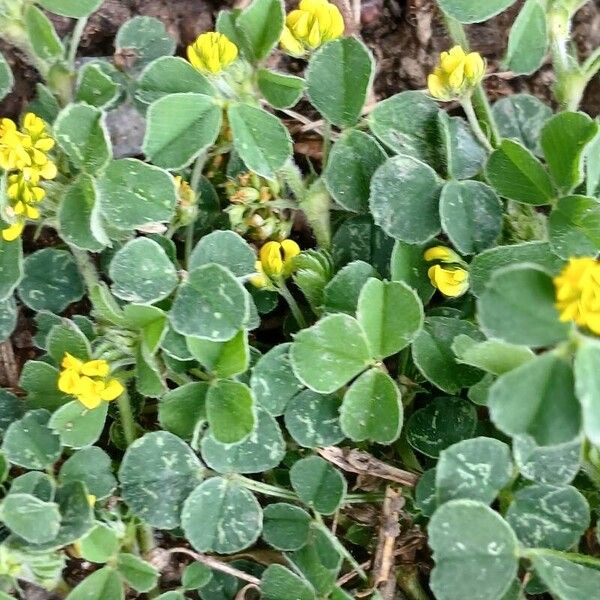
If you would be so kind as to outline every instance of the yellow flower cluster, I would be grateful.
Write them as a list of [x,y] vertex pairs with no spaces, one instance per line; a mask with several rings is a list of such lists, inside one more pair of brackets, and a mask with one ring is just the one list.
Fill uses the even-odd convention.
[[479,84],[485,73],[485,62],[479,53],[473,52],[466,54],[461,46],[455,46],[447,52],[441,52],[440,60],[433,72],[428,78],[428,88],[431,95],[440,100],[447,101],[460,98],[470,94],[475,87]]
[[253,285],[259,288],[271,287],[273,280],[287,277],[293,272],[293,260],[301,251],[297,243],[292,240],[286,239],[281,242],[271,241],[263,245],[258,256],[260,260],[256,261],[255,267],[257,272],[250,280]]
[[560,314],[560,320],[564,322],[573,321],[578,325],[586,327],[596,334],[600,334],[600,262],[591,257],[571,258],[567,265],[559,275],[553,279],[556,293],[556,306]]
[[216,32],[208,32],[198,36],[195,42],[187,48],[187,55],[190,62],[196,69],[205,74],[217,74],[226,68],[238,58],[238,47],[223,34]]
[[123,386],[116,378],[109,379],[109,364],[104,360],[98,359],[85,362],[78,359],[66,352],[61,364],[61,370],[58,381],[58,389],[63,392],[74,396],[88,409],[94,409],[103,401],[109,402],[119,397],[125,391]]
[[428,269],[428,274],[431,284],[443,294],[449,297],[458,297],[464,294],[469,288],[469,272],[461,266],[465,264],[458,254],[449,248],[444,246],[436,246],[426,250],[424,254],[424,258],[426,262],[438,261],[444,264],[435,264]]
[[32,113],[26,113],[21,131],[12,120],[6,118],[0,119],[0,167],[8,172],[8,182],[7,193],[9,204],[5,210],[10,226],[2,231],[2,237],[9,242],[15,239],[22,233],[27,218],[37,220],[40,215],[37,205],[45,196],[45,190],[40,186],[41,180],[52,180],[57,174],[56,165],[48,157],[48,152],[54,147],[55,141],[48,135],[44,121]]
[[344,33],[344,21],[338,8],[326,0],[301,0],[297,9],[292,11],[287,15],[286,22],[280,41],[282,48],[288,53],[294,56],[302,56],[307,52],[314,50],[326,42],[339,38]]

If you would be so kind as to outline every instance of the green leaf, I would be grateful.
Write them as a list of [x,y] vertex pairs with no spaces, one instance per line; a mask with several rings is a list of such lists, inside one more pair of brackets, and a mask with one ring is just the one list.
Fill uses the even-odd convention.
[[549,346],[566,338],[571,327],[570,323],[561,323],[555,304],[555,291],[551,276],[544,270],[533,264],[519,264],[496,270],[478,301],[478,316],[482,329],[488,337],[496,337],[506,342],[537,347]]
[[148,223],[161,222],[168,222],[172,219],[177,201],[177,194],[174,180],[168,173],[157,167],[146,164],[136,159],[121,159],[112,161],[98,180],[98,197],[103,215],[111,225],[119,229],[130,230],[142,227]]
[[67,189],[58,210],[59,227],[60,235],[64,240],[81,249],[93,252],[99,252],[110,243],[101,220],[98,203],[96,202],[97,192],[94,179],[90,176],[81,173]]
[[479,368],[495,375],[499,375],[512,370],[533,359],[535,355],[528,347],[510,344],[494,339],[477,342],[468,336],[460,335],[455,338],[452,347],[458,362]]
[[346,436],[356,442],[367,440],[375,443],[390,444],[399,437],[403,422],[403,410],[400,391],[392,378],[379,369],[373,368],[363,374],[355,380],[345,394],[340,411],[340,425]]
[[75,167],[89,174],[96,174],[104,170],[112,157],[112,152],[110,138],[106,127],[104,114],[101,110],[86,104],[70,104],[60,112],[53,126],[54,137]]
[[273,179],[277,170],[283,166],[292,154],[292,142],[289,132],[279,119],[263,110],[246,104],[231,104],[228,110],[228,118],[233,137],[233,144],[240,157],[249,169],[266,178]]
[[426,164],[410,156],[400,155],[389,159],[377,169],[371,181],[370,207],[375,223],[393,238],[410,243],[422,243],[433,237],[440,231],[439,200],[441,189],[440,181],[434,170]]
[[89,493],[94,495],[99,499],[107,498],[116,487],[117,483],[112,471],[113,472],[111,459],[107,453],[98,447],[93,446],[75,452],[64,462],[60,470],[59,479],[60,483],[66,483],[74,481],[80,481],[84,483]]
[[541,549],[538,556],[533,552],[531,558],[535,571],[552,593],[558,600],[588,600],[596,594],[600,583],[600,573],[595,569],[576,564],[559,556],[544,555]]
[[437,115],[438,125],[445,150],[445,157],[436,158],[436,162],[443,161],[441,166],[445,165],[448,176],[457,179],[467,179],[476,175],[482,170],[488,154],[485,149],[475,137],[466,121],[459,117],[450,117],[446,111],[439,111]]
[[302,447],[313,448],[335,445],[345,437],[340,427],[339,418],[340,398],[336,395],[324,395],[308,390],[304,390],[289,400],[285,412],[285,422],[286,428],[294,440]]
[[315,591],[309,583],[288,569],[278,564],[270,564],[264,572],[261,579],[261,597],[265,600],[316,600]]
[[437,387],[448,393],[453,394],[465,387],[475,384],[482,376],[482,372],[474,367],[458,364],[452,349],[452,344],[455,338],[460,335],[466,335],[478,341],[484,339],[475,325],[467,321],[445,317],[428,317],[425,321],[424,327],[417,336],[412,345],[412,354],[414,362],[422,374]]
[[75,100],[100,108],[109,108],[113,106],[121,93],[121,89],[119,85],[117,77],[112,69],[112,64],[105,62],[99,60],[85,64],[78,71]]
[[10,297],[4,301],[0,301],[0,341],[4,341],[8,339],[15,329],[17,322],[17,305],[14,297]]
[[550,246],[547,242],[528,242],[506,246],[501,246],[487,250],[476,256],[470,266],[470,291],[476,296],[481,296],[496,271],[504,267],[521,263],[532,263],[541,267],[554,275],[560,273],[565,263],[552,253]]
[[81,299],[84,294],[84,286],[75,262],[70,252],[53,248],[46,248],[37,251],[27,257],[24,263],[24,275],[18,287],[18,292],[21,299],[28,307],[36,311],[45,310],[59,314],[71,303]]
[[262,527],[262,512],[261,507],[252,493],[234,481],[220,477],[214,477],[199,485],[194,489],[185,502],[181,515],[182,527],[186,537],[197,552],[215,552],[221,554],[233,554],[251,546],[259,537]]
[[82,558],[87,561],[104,564],[116,555],[120,546],[120,541],[117,533],[117,529],[103,523],[97,522],[94,528],[82,538],[78,543],[78,548]]
[[574,365],[577,396],[581,405],[583,421],[583,429],[586,436],[594,446],[600,445],[600,374],[597,367],[600,354],[600,345],[588,339],[579,345],[575,357]]
[[418,244],[410,244],[397,240],[392,251],[390,268],[392,280],[403,282],[416,291],[424,304],[430,300],[435,290],[430,281],[428,275],[428,270],[431,264],[424,260],[424,254],[426,246]]
[[60,514],[57,505],[53,502],[45,502],[31,495],[22,493],[11,493],[4,499],[0,508],[0,515],[4,525],[14,533],[32,544],[40,544],[54,539],[58,533],[60,525]]
[[583,181],[584,174],[583,167],[584,150],[589,142],[594,138],[598,131],[598,124],[586,114],[579,112],[564,112],[556,115],[547,121],[541,133],[541,143],[548,168],[556,185],[564,193],[569,193]]
[[202,477],[203,473],[202,465],[188,445],[169,432],[159,431],[146,434],[137,440],[127,449],[119,470],[119,478],[121,485],[123,498],[131,510],[151,526],[166,529],[172,529],[178,526],[180,521],[180,511],[184,500]]
[[66,600],[123,600],[125,596],[120,577],[112,567],[104,567],[88,576],[75,588],[69,594]]
[[35,551],[54,550],[72,544],[92,529],[95,523],[93,516],[93,512],[88,499],[88,491],[82,481],[66,482],[58,488],[55,499],[58,504],[61,515],[61,522],[58,534],[55,538],[48,542],[35,547]]
[[45,469],[58,460],[61,454],[60,438],[47,426],[50,416],[49,411],[42,409],[29,411],[20,419],[14,422],[7,428],[3,441],[2,450],[9,461],[13,464],[29,469]]
[[260,358],[253,369],[250,381],[252,392],[256,402],[274,416],[279,416],[283,414],[289,402],[304,388],[295,376],[290,364],[289,352],[290,344],[286,343],[274,347]]
[[182,93],[204,94],[209,96],[214,95],[215,91],[209,80],[185,60],[179,57],[167,56],[162,56],[146,66],[140,75],[134,93],[134,99],[144,107],[168,95]]
[[115,39],[115,46],[117,53],[125,52],[127,56],[133,53],[135,59],[132,66],[134,70],[139,70],[161,56],[174,54],[176,47],[176,42],[169,34],[161,21],[155,18],[147,16],[136,16],[123,24],[120,28]]
[[20,238],[11,242],[4,240],[0,235],[0,301],[7,300],[13,293],[22,278],[24,269],[22,243]]
[[89,360],[91,355],[91,347],[89,341],[77,326],[72,321],[67,320],[51,327],[46,339],[46,348],[51,358],[59,365],[67,352],[84,361]]
[[343,37],[323,45],[312,55],[306,72],[307,94],[310,101],[329,122],[340,127],[349,127],[355,125],[359,118],[371,86],[375,68],[373,56],[364,44],[354,37]]
[[486,177],[498,194],[509,199],[526,204],[535,205],[549,204],[556,196],[553,184],[548,174],[539,160],[528,150],[520,144],[512,140],[504,139],[497,149],[493,151],[488,160],[486,167]]
[[470,402],[458,397],[441,397],[434,399],[423,408],[417,410],[410,416],[405,428],[407,441],[415,449],[429,457],[436,458],[440,455],[440,452],[460,441],[470,438],[474,435],[477,423],[477,416],[475,408]]
[[517,573],[518,563],[518,542],[512,530],[498,514],[482,503],[470,500],[457,500],[443,504],[434,514],[428,526],[429,544],[433,551],[433,557],[436,564],[431,574],[431,587],[437,600],[499,600],[510,587]]
[[236,381],[226,380],[220,380],[211,385],[208,391],[206,402],[207,419],[211,429],[211,433],[217,441],[228,444],[239,442],[248,437],[255,427],[256,419],[254,400],[250,388],[244,384]]
[[85,17],[97,10],[100,6],[103,0],[37,0],[37,3],[41,5],[44,9],[56,14],[68,17],[80,18]]
[[305,546],[308,541],[310,528],[311,518],[309,514],[304,510],[297,506],[285,503],[273,503],[265,507],[264,512],[264,519],[262,537],[269,544],[278,550],[285,551],[295,551]]
[[208,391],[208,382],[190,382],[167,392],[160,400],[158,408],[158,418],[162,428],[186,440],[191,440],[198,423],[206,420],[206,395]]
[[386,154],[372,137],[354,128],[343,133],[341,137],[334,145],[329,156],[324,172],[324,179],[327,187],[334,200],[346,210],[354,212],[367,212],[371,179],[377,168],[386,160]]
[[464,254],[475,254],[490,247],[494,246],[501,233],[503,224],[502,203],[492,188],[483,183],[476,181],[450,181],[443,188],[440,199],[440,216],[442,228],[458,251]]
[[118,571],[127,583],[134,589],[139,592],[147,592],[153,589],[158,581],[159,573],[151,564],[132,554],[128,553],[120,553],[117,557],[116,565]]
[[436,468],[436,483],[437,497],[440,504],[451,500],[466,499],[476,500],[486,504],[492,503],[502,488],[510,482],[513,472],[510,450],[507,444],[495,439],[484,437],[478,437],[461,441],[449,447],[441,452]]
[[[353,261],[361,260],[370,264],[384,277],[389,277],[389,262],[394,240],[383,232],[381,228],[375,225],[370,215],[356,215],[345,220],[337,230],[333,237],[332,244],[332,253],[335,264],[341,266]],[[305,255],[307,251],[302,253]]]
[[0,440],[1,440],[10,424],[23,416],[25,412],[25,403],[9,391],[4,389],[0,389]]
[[41,83],[37,83],[35,87],[36,91],[35,98],[31,101],[27,107],[27,110],[33,112],[48,123],[53,123],[61,109],[57,99],[47,86]]
[[573,481],[580,468],[581,460],[581,438],[566,443],[552,446],[538,446],[530,436],[521,435],[513,438],[513,449],[514,457],[521,475],[525,478],[540,483],[561,486],[566,485]]
[[42,60],[51,62],[59,60],[63,55],[64,49],[60,39],[52,23],[44,13],[34,5],[29,5],[24,8],[23,17],[25,26],[29,41],[34,52]]
[[596,196],[600,195],[600,165],[592,159],[600,152],[600,134],[597,134],[595,138],[590,142],[586,148],[586,191],[589,196]]
[[191,271],[197,267],[212,263],[220,265],[228,269],[237,277],[245,277],[255,272],[256,255],[247,242],[237,233],[227,230],[216,230],[202,237],[191,253],[187,269]]
[[488,403],[491,419],[499,430],[510,436],[526,434],[531,436],[538,445],[545,446],[560,444],[571,441],[579,435],[581,430],[581,408],[574,391],[574,377],[570,365],[561,357],[553,353],[547,353],[499,377],[489,390]]
[[195,590],[203,587],[212,579],[212,570],[206,565],[199,562],[195,562],[186,566],[183,572],[181,580],[183,588],[186,590]]
[[382,359],[397,353],[411,343],[422,327],[424,317],[422,304],[415,291],[405,284],[397,281],[383,282],[372,277],[362,288],[358,303],[357,318],[366,335],[371,354],[375,358]]
[[362,289],[369,279],[374,277],[378,277],[378,274],[372,266],[366,262],[362,261],[353,261],[342,268],[327,284],[323,291],[323,299],[324,309],[328,312],[333,313],[338,312],[353,315],[356,313],[360,294]]
[[485,21],[503,11],[513,4],[516,0],[486,0],[486,3],[477,4],[470,0],[438,0],[438,3],[443,11],[449,16],[457,20],[462,23],[472,23]]
[[285,444],[277,421],[262,408],[256,408],[256,424],[253,430],[247,438],[240,442],[232,444],[218,442],[210,432],[205,435],[202,441],[202,458],[210,468],[219,473],[260,473],[277,467],[284,457],[285,453]]
[[293,489],[302,501],[320,514],[332,514],[342,505],[347,489],[347,483],[344,477],[328,462],[318,456],[311,456],[301,459],[294,463],[290,470],[290,479]]
[[528,0],[519,13],[511,28],[508,43],[507,54],[504,61],[508,68],[518,75],[528,75],[540,68],[547,53],[549,41],[547,27],[547,17],[544,5],[538,0]]
[[49,426],[59,435],[62,445],[74,448],[83,448],[91,445],[98,440],[104,428],[108,408],[108,404],[104,402],[93,410],[86,409],[79,401],[73,401],[64,405],[54,412],[49,422]]
[[10,67],[3,55],[0,52],[0,100],[4,99],[12,89],[14,84],[14,78]]
[[142,148],[148,159],[158,166],[170,169],[180,169],[188,165],[203,151],[214,143],[221,129],[222,111],[213,98],[202,94],[190,93],[178,93],[164,96],[150,105],[147,114],[147,127]]
[[236,24],[243,32],[252,52],[252,58],[256,61],[266,58],[278,42],[284,27],[285,10],[282,0],[253,0],[237,17]]
[[378,103],[368,117],[369,127],[379,140],[396,153],[411,156],[427,163],[436,163],[438,154],[438,129],[437,122],[439,109],[436,103],[424,93],[415,91],[404,91]]
[[344,313],[325,317],[313,326],[298,333],[290,351],[291,364],[296,376],[303,384],[317,392],[324,393],[331,393],[344,385],[368,366],[371,359],[366,337],[358,321]]
[[506,514],[506,519],[523,545],[535,548],[554,548],[560,550],[567,550],[576,544],[590,524],[590,510],[586,499],[578,490],[571,486],[559,487],[533,484],[516,492]]
[[153,303],[163,299],[170,295],[178,282],[178,278],[176,269],[164,250],[156,241],[143,237],[139,237],[128,242],[114,255],[109,268],[109,275],[113,282],[111,287],[115,296],[129,302],[142,303]]
[[210,372],[219,378],[231,377],[243,373],[247,370],[249,363],[249,356],[248,335],[246,331],[242,330],[231,339],[225,342],[215,342],[193,337],[188,337],[187,342],[188,348],[195,359]]
[[36,408],[44,408],[50,410],[54,410],[66,402],[73,398],[59,391],[57,385],[59,374],[58,370],[54,367],[44,362],[31,360],[26,362],[21,373],[19,384],[22,389],[26,390],[28,406]]
[[552,109],[536,97],[528,94],[514,94],[498,100],[493,106],[492,112],[502,138],[510,138],[516,141],[537,155],[541,155],[540,137],[542,129],[545,123],[552,115]]
[[257,85],[266,100],[275,108],[289,108],[293,106],[300,100],[305,88],[305,82],[302,78],[273,71],[262,68],[257,70]]
[[595,198],[583,196],[574,195],[560,199],[551,213],[548,224],[549,228],[549,239],[553,252],[565,259],[576,256],[585,256],[596,255],[600,250],[600,201]]

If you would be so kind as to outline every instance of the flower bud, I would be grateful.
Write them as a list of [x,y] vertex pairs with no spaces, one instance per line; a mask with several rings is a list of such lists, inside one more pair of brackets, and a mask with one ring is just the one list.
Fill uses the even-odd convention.
[[458,99],[469,95],[481,81],[485,73],[485,62],[479,53],[473,52],[466,54],[460,46],[455,46],[450,51],[441,53],[439,62],[428,78],[428,90],[433,97],[443,101]]
[[206,74],[217,74],[226,68],[238,58],[238,47],[223,34],[215,32],[209,32],[200,35],[192,45],[188,46],[187,51],[187,57],[191,64],[199,71]]

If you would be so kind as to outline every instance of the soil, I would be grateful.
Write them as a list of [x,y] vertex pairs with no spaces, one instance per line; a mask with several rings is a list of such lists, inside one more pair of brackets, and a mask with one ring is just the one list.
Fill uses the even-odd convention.
[[[380,100],[407,89],[422,89],[439,53],[450,45],[434,0],[353,0],[360,12],[360,23],[351,27],[374,52],[378,67],[374,88],[376,100]],[[110,56],[114,53],[113,42],[118,28],[128,19],[137,15],[153,16],[161,20],[178,43],[178,54],[200,33],[214,28],[214,21],[219,10],[233,6],[233,2],[202,0],[105,0],[102,6],[89,20],[83,36],[80,51],[81,57]],[[550,66],[546,65],[531,77],[516,77],[502,67],[502,57],[505,51],[510,28],[523,1],[519,0],[515,6],[487,23],[469,26],[468,33],[473,47],[484,55],[488,63],[488,75],[485,84],[492,100],[519,92],[530,92],[552,105],[553,77]],[[32,97],[38,77],[35,71],[25,63],[20,55],[0,40],[0,50],[11,64],[16,82],[14,91],[0,103],[0,116],[17,117]],[[573,37],[582,58],[588,56],[594,48],[600,45],[600,0],[590,0],[579,12],[575,21]],[[19,326],[12,340],[18,366],[31,357],[32,347],[31,336],[32,326],[30,315],[21,313]],[[318,157],[320,153],[320,139],[313,132],[295,133],[296,152]],[[600,76],[589,85],[581,108],[593,116],[600,115]],[[52,16],[60,36],[68,35],[73,25],[73,20]],[[274,65],[299,71],[303,64],[279,56],[274,58]],[[54,597],[29,587],[25,596],[28,600],[49,600]],[[76,581],[81,577],[81,566],[71,564],[66,578]],[[296,110],[315,118],[315,114],[307,103],[301,103]],[[54,243],[51,238],[27,242],[37,248]],[[348,16],[352,14],[347,0],[334,0]],[[0,364],[0,384],[3,375]],[[125,144],[131,140],[125,135]]]

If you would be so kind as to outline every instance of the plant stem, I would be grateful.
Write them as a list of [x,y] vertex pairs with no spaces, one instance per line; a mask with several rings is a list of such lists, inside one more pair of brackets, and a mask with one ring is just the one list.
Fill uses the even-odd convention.
[[88,253],[72,245],[68,245],[72,253],[80,273],[88,290],[88,293],[96,286],[100,285],[100,280],[95,266]]
[[348,550],[330,530],[324,523],[320,514],[315,512],[314,513],[314,523],[317,528],[322,531],[341,556],[347,560],[361,579],[365,581],[368,579],[366,574],[360,565]]
[[294,492],[278,486],[274,486],[260,482],[241,476],[236,476],[236,480],[248,489],[262,494],[291,500],[298,500],[297,496]]
[[[480,82],[473,92],[472,99],[472,104],[481,128],[488,131],[487,140],[488,136],[492,146],[495,147],[499,144],[501,137],[494,119],[488,99],[482,84]],[[460,45],[467,53],[471,48],[466,33],[462,24],[448,15],[444,15],[444,19],[447,30],[454,43]]]
[[70,40],[67,58],[67,62],[70,68],[73,70],[75,69],[75,63],[77,52],[81,38],[87,24],[88,17],[84,17],[77,20],[71,36],[71,40]]
[[[137,436],[136,426],[128,392],[125,390],[117,400],[121,423],[126,443],[128,447],[136,440]],[[154,537],[152,528],[145,523],[141,522],[136,528],[136,532],[139,550],[141,555],[145,557],[154,549],[155,545]],[[154,598],[158,596],[158,591],[156,588],[148,592],[148,598]]]
[[[190,180],[190,186],[195,194],[197,190],[201,177],[204,166],[208,157],[206,151],[202,151],[196,159],[192,172]],[[184,255],[186,268],[188,267],[190,258],[193,248],[195,228],[195,221],[187,225],[186,231]]]
[[306,319],[305,320],[300,308],[295,299],[291,293],[285,282],[282,277],[277,284],[277,288],[279,293],[286,301],[298,326],[303,329],[307,327]]
[[478,140],[489,153],[493,150],[492,146],[486,135],[482,129],[474,109],[471,97],[469,96],[462,100],[461,104],[473,132]]

